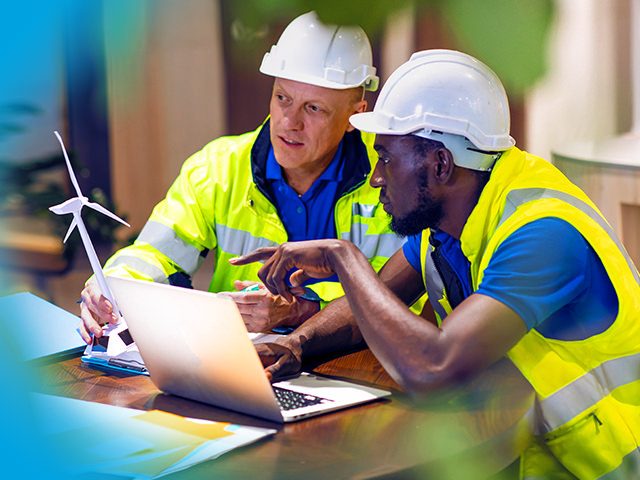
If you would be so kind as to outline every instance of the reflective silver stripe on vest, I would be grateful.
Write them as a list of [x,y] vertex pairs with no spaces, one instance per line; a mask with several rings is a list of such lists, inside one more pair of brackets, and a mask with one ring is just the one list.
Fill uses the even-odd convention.
[[637,448],[625,456],[620,466],[618,466],[615,470],[600,477],[600,480],[623,480],[636,479],[640,478],[640,452]]
[[223,251],[232,255],[238,256],[246,254],[258,248],[278,245],[276,242],[262,237],[257,237],[246,231],[234,228],[221,224],[216,224],[216,234],[219,248]]
[[511,216],[519,206],[530,201],[545,198],[552,198],[560,200],[575,207],[587,215],[597,223],[609,235],[623,255],[627,263],[635,278],[636,282],[640,284],[640,275],[624,247],[611,227],[602,216],[597,213],[593,208],[581,200],[566,193],[552,189],[534,188],[514,190],[508,193],[503,214],[498,225],[499,226]]
[[548,397],[539,401],[545,423],[541,433],[547,433],[566,423],[580,413],[594,405],[605,396],[612,392],[616,388],[639,380],[640,364],[640,354],[635,354],[606,361]]
[[[638,380],[640,369],[640,353],[628,356],[614,359],[605,362],[580,377],[548,397],[539,401],[544,425],[539,426],[543,431],[539,433],[547,433],[565,424],[578,415],[596,404],[603,398],[617,388]],[[551,189],[532,188],[515,190],[508,193],[503,214],[498,225],[502,225],[516,210],[520,206],[530,201],[546,198],[558,199],[576,208],[594,220],[610,237],[623,255],[636,281],[640,284],[640,278],[637,270],[617,236],[610,226],[598,212],[583,201],[564,192]]]
[[158,222],[152,221],[148,221],[143,228],[138,238],[138,240],[148,243],[166,256],[177,265],[185,272],[191,274],[196,271],[203,260],[198,249],[182,240],[172,229]]
[[375,235],[367,235],[368,225],[358,223],[351,225],[351,232],[345,232],[341,235],[341,239],[350,241],[358,247],[368,259],[378,256],[389,258],[401,248],[406,240],[393,233],[387,233]]
[[134,270],[153,279],[156,283],[169,283],[168,278],[162,270],[156,266],[148,263],[137,257],[126,255],[121,255],[115,259],[112,263],[109,264],[107,268],[115,267],[121,265],[132,268]]
[[424,265],[425,271],[426,288],[429,301],[430,304],[442,321],[446,318],[447,312],[439,301],[439,300],[444,298],[444,284],[440,275],[435,266],[431,254],[434,249],[434,247],[429,243],[426,254],[425,267]]
[[374,216],[376,205],[353,203],[352,206],[352,216],[359,216],[369,218],[373,218]]

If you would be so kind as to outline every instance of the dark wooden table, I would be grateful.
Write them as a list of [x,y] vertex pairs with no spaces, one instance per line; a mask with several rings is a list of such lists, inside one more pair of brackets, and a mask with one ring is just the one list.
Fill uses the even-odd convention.
[[339,479],[344,478],[482,478],[503,469],[516,459],[529,437],[526,415],[532,404],[532,390],[516,369],[507,361],[501,362],[485,374],[464,387],[418,401],[403,394],[367,349],[308,365],[308,370],[394,390],[391,398],[286,425],[280,425],[159,392],[148,377],[108,373],[83,365],[78,357],[43,366],[43,391],[80,399],[139,409],[159,409],[186,416],[277,429],[276,435],[171,476],[177,478]]

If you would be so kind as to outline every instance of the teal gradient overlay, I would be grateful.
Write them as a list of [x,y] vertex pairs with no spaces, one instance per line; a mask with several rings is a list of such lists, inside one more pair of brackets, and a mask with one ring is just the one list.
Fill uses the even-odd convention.
[[[126,58],[128,42],[138,43],[135,28],[139,23],[139,4],[151,2],[80,0],[21,0],[13,2],[4,2],[0,19],[0,135],[0,166],[33,160],[26,155],[36,131],[38,143],[51,144],[51,152],[59,153],[52,130],[66,131],[64,112],[68,75],[73,73],[75,81],[91,81],[83,78],[83,63],[91,61],[95,53],[94,48],[104,48],[104,10],[108,8],[111,20],[120,19],[117,25],[110,25],[109,33],[118,36],[117,53],[119,58]],[[73,479],[74,452],[64,445],[56,445],[49,441],[43,426],[45,421],[63,424],[70,418],[36,407],[34,392],[39,392],[55,380],[42,377],[43,368],[18,361],[18,345],[7,331],[0,333],[0,373],[2,377],[2,393],[0,397],[0,446],[0,477],[27,479]],[[0,267],[0,296],[19,291],[14,272],[4,267]],[[13,321],[20,322],[20,312],[2,312]],[[47,335],[46,318],[41,329],[32,335]],[[8,189],[7,181],[0,175],[0,189]],[[4,231],[5,223],[0,216],[0,231]],[[46,124],[46,129],[37,130]]]
[[[64,474],[66,467],[73,461],[69,453],[62,450],[61,446],[48,443],[42,427],[42,415],[48,415],[49,412],[36,411],[33,407],[33,392],[38,390],[40,380],[34,366],[17,361],[19,353],[13,340],[7,333],[0,335],[0,372],[3,387],[0,397],[0,419],[2,426],[0,437],[0,476],[7,478],[33,479],[40,478],[59,479],[70,478]],[[55,417],[58,422],[65,422],[65,418]],[[16,311],[16,321],[20,320]]]

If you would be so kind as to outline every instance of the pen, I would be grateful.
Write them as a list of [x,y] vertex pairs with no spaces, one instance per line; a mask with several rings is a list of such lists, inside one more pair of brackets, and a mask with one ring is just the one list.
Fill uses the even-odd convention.
[[[305,291],[302,295],[298,295],[298,297],[306,300],[318,302],[320,299],[316,293],[309,289],[305,287]],[[256,283],[246,287],[239,291],[242,293],[258,291],[260,290],[260,284]]]
[[242,289],[241,292],[248,292],[257,291],[260,289],[260,285],[259,283],[255,283]]
[[111,365],[123,368],[140,372],[145,372],[148,370],[143,366],[137,366],[127,362],[111,358],[112,359],[109,359],[107,363]]

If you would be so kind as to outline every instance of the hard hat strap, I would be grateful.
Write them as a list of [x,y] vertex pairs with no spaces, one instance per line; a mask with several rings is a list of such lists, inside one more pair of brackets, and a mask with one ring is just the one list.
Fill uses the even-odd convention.
[[453,155],[455,165],[464,168],[481,171],[490,171],[503,152],[488,152],[479,149],[464,136],[447,133],[434,130],[422,129],[412,133],[413,135],[441,142]]

